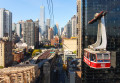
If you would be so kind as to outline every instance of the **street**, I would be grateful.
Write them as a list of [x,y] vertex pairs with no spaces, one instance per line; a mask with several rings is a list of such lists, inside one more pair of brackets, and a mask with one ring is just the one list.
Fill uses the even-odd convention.
[[58,56],[58,57],[55,64],[54,70],[51,70],[51,83],[68,83],[66,73],[64,69],[63,71],[63,62],[61,56]]

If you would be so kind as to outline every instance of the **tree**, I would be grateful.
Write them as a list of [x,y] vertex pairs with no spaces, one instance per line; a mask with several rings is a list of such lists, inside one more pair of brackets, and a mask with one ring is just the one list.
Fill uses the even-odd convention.
[[32,52],[32,56],[36,56],[34,55],[39,52],[39,53],[43,53],[42,52],[40,49],[36,49]]
[[74,51],[73,54],[77,54],[77,51]]
[[2,66],[0,66],[0,69],[5,68]]
[[62,43],[60,43],[60,46],[62,46]]

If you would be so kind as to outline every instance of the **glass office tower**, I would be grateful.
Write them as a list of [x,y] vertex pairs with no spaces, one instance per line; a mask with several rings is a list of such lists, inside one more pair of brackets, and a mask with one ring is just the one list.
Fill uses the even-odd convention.
[[[82,49],[86,48],[87,46],[92,44],[95,43],[95,42],[97,38],[97,34],[98,22],[95,23],[90,25],[88,22],[93,19],[95,13],[98,13],[102,11],[107,11],[107,15],[105,17],[105,23],[107,34],[107,51],[108,49],[111,53],[111,68],[109,69],[95,69],[89,68],[83,61],[82,64],[82,77],[83,83],[120,83],[120,4],[120,0],[81,0],[81,4],[82,10],[81,8],[82,20],[82,40]],[[83,54],[85,53],[82,53],[82,57],[83,59]]]

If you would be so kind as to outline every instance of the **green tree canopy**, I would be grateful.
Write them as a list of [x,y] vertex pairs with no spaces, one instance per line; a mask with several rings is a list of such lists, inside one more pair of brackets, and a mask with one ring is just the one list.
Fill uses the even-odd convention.
[[34,55],[39,52],[39,53],[43,52],[39,49],[34,49],[33,53],[32,51],[32,56],[36,56]]
[[77,51],[72,52],[75,54],[77,54]]
[[2,66],[0,66],[0,69],[5,68]]

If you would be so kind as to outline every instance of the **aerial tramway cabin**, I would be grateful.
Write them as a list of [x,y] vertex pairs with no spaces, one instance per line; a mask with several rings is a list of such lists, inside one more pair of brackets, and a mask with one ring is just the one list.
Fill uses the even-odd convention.
[[96,14],[94,18],[95,19],[93,19],[87,23],[92,24],[98,20],[98,26],[97,41],[93,44],[88,46],[88,48],[85,48],[84,51],[84,62],[91,68],[98,69],[102,69],[109,68],[111,67],[110,56],[110,52],[106,50],[107,42],[106,33],[105,26],[104,17],[106,14],[106,12],[102,11],[101,12]]
[[103,52],[105,51],[94,51],[90,49],[84,49],[84,61],[89,67],[97,69],[106,68],[110,68],[110,52],[108,51]]

